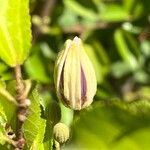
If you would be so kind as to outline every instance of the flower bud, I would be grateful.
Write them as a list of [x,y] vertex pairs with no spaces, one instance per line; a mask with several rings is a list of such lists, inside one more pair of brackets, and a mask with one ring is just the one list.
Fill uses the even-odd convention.
[[56,90],[59,98],[63,102],[65,106],[70,107],[70,108],[75,110],[79,110],[88,106],[92,103],[94,95],[95,95],[97,87],[95,72],[91,62],[86,53],[84,50],[81,39],[77,37],[76,37],[72,40],[68,40],[66,41],[64,49],[60,52],[56,61],[54,74]]
[[54,127],[53,132],[55,140],[60,143],[65,143],[69,138],[69,128],[66,124],[62,123],[58,122],[60,123],[57,123]]

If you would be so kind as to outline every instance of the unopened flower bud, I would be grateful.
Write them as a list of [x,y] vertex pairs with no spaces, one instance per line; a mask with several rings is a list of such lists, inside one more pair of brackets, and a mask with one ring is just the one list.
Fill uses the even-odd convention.
[[53,132],[55,140],[60,143],[65,143],[69,138],[69,127],[63,123],[57,123],[54,127]]
[[58,96],[66,106],[72,108],[70,109],[79,110],[88,106],[92,103],[94,95],[95,95],[97,87],[97,85],[95,73],[93,66],[84,49],[82,43],[81,39],[77,37],[76,37],[72,40],[67,40],[65,44],[65,48],[60,52],[56,61],[55,68],[54,79],[55,77],[55,83],[56,89]]

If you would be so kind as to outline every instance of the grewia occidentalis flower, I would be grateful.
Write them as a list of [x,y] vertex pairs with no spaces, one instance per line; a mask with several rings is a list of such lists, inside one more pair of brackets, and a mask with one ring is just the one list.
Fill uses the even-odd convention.
[[88,106],[92,103],[94,95],[95,95],[97,87],[97,85],[95,73],[93,66],[84,49],[82,43],[81,39],[77,37],[76,37],[72,40],[68,40],[66,41],[64,49],[58,54],[58,57],[56,61],[55,68],[54,76],[55,80],[55,84],[57,93],[58,96],[65,106],[70,107],[70,108],[75,110],[79,110]]

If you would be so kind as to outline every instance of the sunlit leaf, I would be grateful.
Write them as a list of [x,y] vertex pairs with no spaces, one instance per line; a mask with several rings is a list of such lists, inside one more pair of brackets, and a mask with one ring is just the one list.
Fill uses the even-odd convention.
[[22,64],[27,57],[28,55],[31,44],[31,31],[30,26],[31,26],[30,22],[29,9],[29,0],[4,0],[6,1],[0,0],[0,21],[1,19],[0,26],[0,56],[2,60],[10,66],[12,66],[12,67],[18,64]]
[[3,109],[2,105],[0,103],[0,144],[3,144],[1,145],[6,144],[4,143],[8,140],[7,139],[5,128],[7,120],[6,116]]
[[45,120],[40,117],[41,116],[40,101],[40,97],[38,93],[36,87],[32,92],[30,96],[29,97],[31,101],[31,106],[29,108],[29,115],[23,126],[24,133],[27,143],[28,147],[32,146],[31,147],[33,148],[34,146],[34,149],[41,150],[39,149],[38,149],[38,145],[41,144],[42,144],[44,137],[46,122]]

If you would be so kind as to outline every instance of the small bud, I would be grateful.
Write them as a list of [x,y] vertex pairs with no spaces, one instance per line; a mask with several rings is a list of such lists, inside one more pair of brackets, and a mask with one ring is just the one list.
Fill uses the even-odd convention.
[[23,114],[18,114],[18,119],[22,122],[24,122],[26,120],[26,116]]
[[26,106],[30,106],[31,104],[31,103],[30,99],[26,99],[25,102]]
[[77,37],[76,37],[72,40],[67,40],[65,46],[65,48],[60,52],[56,61],[55,68],[54,79],[55,77],[55,83],[56,89],[58,96],[66,106],[72,108],[70,109],[79,110],[88,106],[92,103],[94,95],[95,95],[97,87],[97,85],[95,73],[93,66],[84,49],[82,43],[81,39]]
[[63,123],[57,123],[54,127],[53,132],[55,140],[60,143],[65,143],[69,138],[69,127]]
[[42,25],[42,18],[41,17],[37,15],[33,15],[32,18],[32,22],[33,24],[38,26]]

